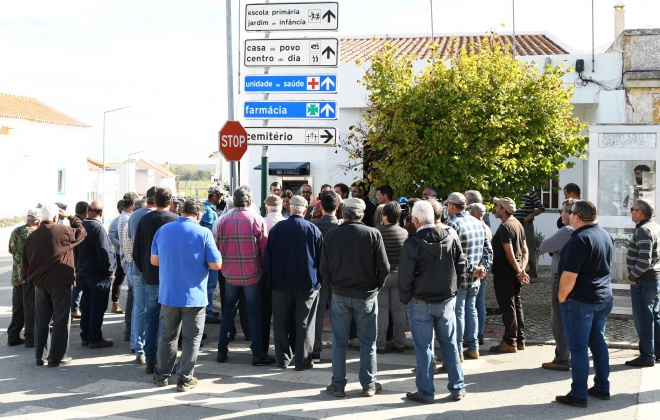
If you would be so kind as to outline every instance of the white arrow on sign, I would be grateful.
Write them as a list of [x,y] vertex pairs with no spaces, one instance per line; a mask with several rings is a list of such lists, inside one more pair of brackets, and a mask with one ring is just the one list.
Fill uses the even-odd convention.
[[325,115],[327,118],[330,114],[330,113],[334,114],[335,112],[334,108],[329,104],[326,104],[326,105],[322,107],[320,111],[321,113],[325,113]]
[[322,81],[320,86],[325,88],[325,90],[330,90],[330,88],[335,86],[335,84],[330,77],[325,77]]

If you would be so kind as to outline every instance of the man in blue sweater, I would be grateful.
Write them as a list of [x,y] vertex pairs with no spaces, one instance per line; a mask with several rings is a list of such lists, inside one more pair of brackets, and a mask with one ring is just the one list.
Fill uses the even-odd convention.
[[[290,199],[291,217],[276,224],[269,234],[263,265],[263,276],[267,287],[272,288],[273,326],[276,361],[281,368],[286,368],[291,362],[295,353],[295,369],[299,371],[313,368],[312,355],[315,336],[315,324],[320,284],[318,280],[317,272],[320,262],[323,240],[320,230],[314,225],[304,219],[307,207],[307,201],[302,196],[295,196]],[[296,338],[295,349],[290,349],[289,336],[294,333]],[[291,325],[295,325],[295,331],[291,331]]]

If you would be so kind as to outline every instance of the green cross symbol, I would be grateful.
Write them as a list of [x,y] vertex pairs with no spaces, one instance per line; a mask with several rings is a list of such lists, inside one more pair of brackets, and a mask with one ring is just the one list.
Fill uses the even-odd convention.
[[307,116],[318,116],[319,112],[319,109],[318,104],[314,103],[311,103],[307,104]]

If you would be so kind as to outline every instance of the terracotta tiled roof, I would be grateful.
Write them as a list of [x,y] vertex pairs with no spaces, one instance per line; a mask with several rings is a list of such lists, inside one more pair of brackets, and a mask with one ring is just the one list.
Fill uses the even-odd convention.
[[36,122],[88,127],[88,125],[65,114],[33,98],[29,98],[2,93],[0,93],[0,117],[24,119]]
[[147,170],[152,170],[158,173],[162,177],[160,178],[165,178],[176,177],[177,175],[158,164],[152,161],[148,160],[137,159],[133,161]]
[[[99,171],[103,169],[103,162],[88,155],[87,160],[88,166],[88,170],[93,171]],[[108,169],[115,169],[117,168],[115,164],[113,164],[106,162],[105,166],[107,170]]]
[[[396,54],[400,56],[409,55],[414,55],[419,59],[430,58],[430,52],[428,48],[433,42],[431,37],[385,37],[351,38],[341,39],[340,54],[340,62],[352,62],[358,60],[371,60],[371,55],[383,49],[386,44],[399,47]],[[570,53],[544,34],[516,34],[516,56],[569,54]],[[475,35],[437,36],[433,39],[438,45],[443,59],[449,58],[452,50],[454,39],[458,42],[459,48],[466,47],[471,43],[478,44],[485,34]],[[513,35],[498,35],[499,40],[502,45],[509,43],[513,44]]]

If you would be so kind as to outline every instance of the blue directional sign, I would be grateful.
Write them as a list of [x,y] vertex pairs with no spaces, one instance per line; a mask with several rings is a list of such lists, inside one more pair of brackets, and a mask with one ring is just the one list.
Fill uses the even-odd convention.
[[244,104],[244,118],[249,119],[317,119],[332,120],[337,119],[337,103],[333,101],[246,101]]
[[249,93],[261,92],[284,93],[337,93],[337,75],[246,75],[244,82],[244,92]]

